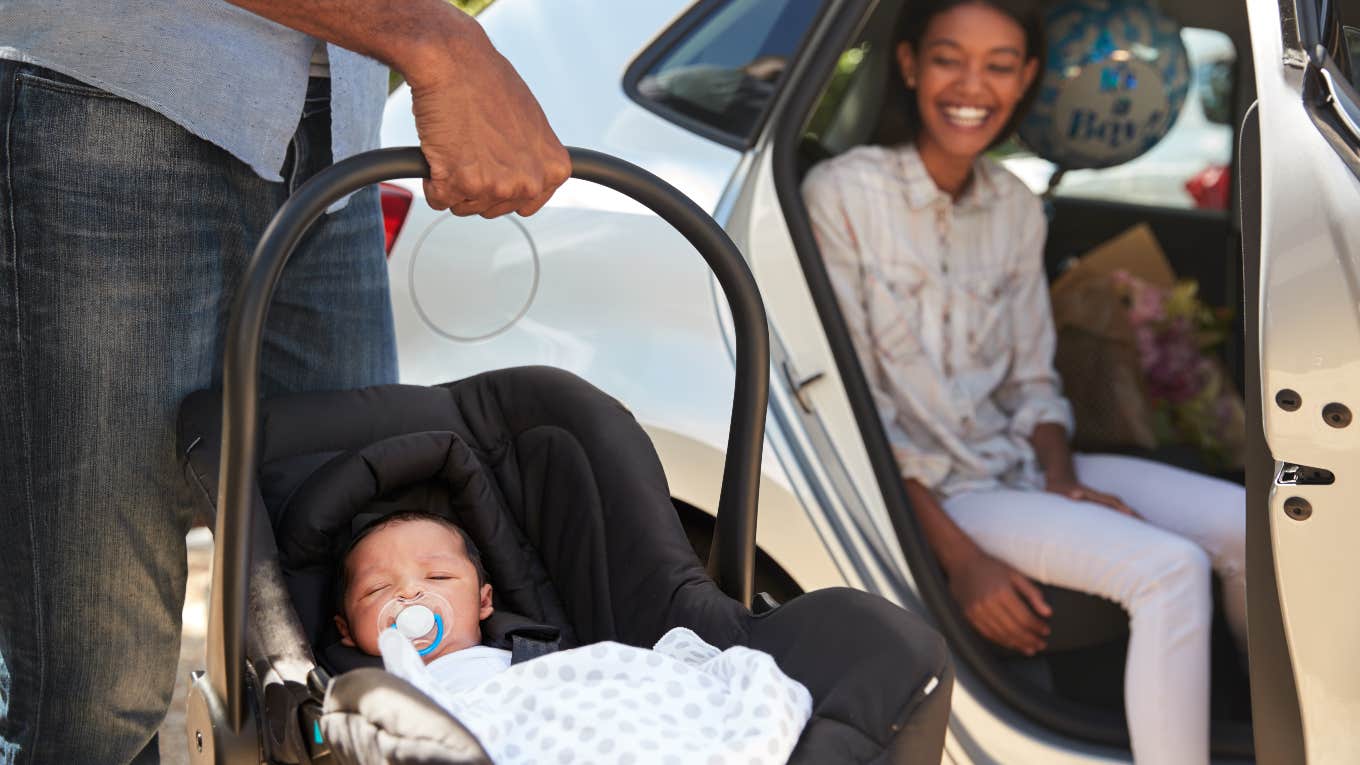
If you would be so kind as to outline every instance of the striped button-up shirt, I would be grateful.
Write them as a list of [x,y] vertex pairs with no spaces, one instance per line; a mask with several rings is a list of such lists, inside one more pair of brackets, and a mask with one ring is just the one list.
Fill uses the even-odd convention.
[[1029,439],[1039,423],[1058,423],[1071,432],[1071,411],[1053,366],[1054,332],[1043,265],[1046,224],[1040,201],[1014,176],[988,158],[978,160],[965,192],[956,201],[934,184],[913,146],[860,147],[813,167],[802,187],[819,246],[903,477],[917,480],[943,495],[996,487],[1042,488],[1042,476]]

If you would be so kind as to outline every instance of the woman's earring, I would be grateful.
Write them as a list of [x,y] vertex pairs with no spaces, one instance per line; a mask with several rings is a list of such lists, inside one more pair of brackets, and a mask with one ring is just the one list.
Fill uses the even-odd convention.
[[909,89],[916,89],[916,81],[914,76],[909,76],[906,81],[906,84]]

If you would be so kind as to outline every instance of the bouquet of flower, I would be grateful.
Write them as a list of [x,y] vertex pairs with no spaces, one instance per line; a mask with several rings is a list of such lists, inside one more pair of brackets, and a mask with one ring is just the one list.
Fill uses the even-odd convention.
[[1086,451],[1150,451],[1167,445],[1186,445],[1197,450],[1213,470],[1241,467],[1245,422],[1242,401],[1219,362],[1217,352],[1229,334],[1231,317],[1226,310],[1211,310],[1200,301],[1194,281],[1179,281],[1149,227],[1142,223],[1088,251],[1055,280],[1051,293],[1057,337],[1055,363],[1076,416],[1073,446]]
[[1121,269],[1111,273],[1111,280],[1126,309],[1152,410],[1154,430],[1160,443],[1182,443],[1196,447],[1217,469],[1240,466],[1245,424],[1242,399],[1229,381],[1216,353],[1229,333],[1231,314],[1227,309],[1213,310],[1198,299],[1198,284],[1185,279],[1169,287],[1159,286]]

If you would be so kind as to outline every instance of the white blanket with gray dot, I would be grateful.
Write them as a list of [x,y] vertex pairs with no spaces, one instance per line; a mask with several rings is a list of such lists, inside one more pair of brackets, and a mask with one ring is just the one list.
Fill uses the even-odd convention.
[[387,630],[381,642],[386,668],[428,694],[459,720],[477,737],[496,765],[595,763],[677,763],[786,763],[811,713],[811,698],[806,688],[783,673],[769,655],[740,645],[721,652],[687,629],[677,628],[665,634],[652,650],[608,642],[562,651],[512,666],[486,681],[456,691],[427,667],[409,641]]

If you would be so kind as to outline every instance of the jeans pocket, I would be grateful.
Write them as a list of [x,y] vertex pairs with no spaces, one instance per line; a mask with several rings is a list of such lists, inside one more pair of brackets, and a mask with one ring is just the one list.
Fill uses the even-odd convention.
[[55,92],[98,98],[118,99],[116,95],[68,76],[43,67],[31,65],[18,69],[17,78],[23,85]]

